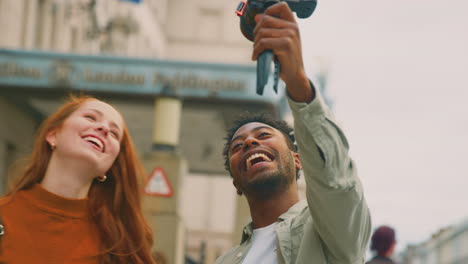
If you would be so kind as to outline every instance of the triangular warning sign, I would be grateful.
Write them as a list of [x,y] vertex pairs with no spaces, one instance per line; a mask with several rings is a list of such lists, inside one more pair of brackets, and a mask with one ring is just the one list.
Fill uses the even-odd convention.
[[145,187],[144,192],[148,195],[154,196],[171,197],[173,194],[173,190],[167,177],[162,167],[158,167],[153,170]]

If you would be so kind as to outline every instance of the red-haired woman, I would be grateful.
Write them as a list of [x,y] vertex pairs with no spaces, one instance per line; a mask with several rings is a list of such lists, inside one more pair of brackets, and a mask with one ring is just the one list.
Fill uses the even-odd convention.
[[154,263],[150,252],[152,244],[152,235],[141,211],[140,179],[145,174],[137,157],[130,136],[120,113],[110,105],[94,98],[86,97],[75,97],[61,107],[44,122],[39,129],[30,160],[23,172],[5,197],[0,200],[0,210],[4,233],[0,238],[0,263],[17,264],[31,263],[40,264],[92,264],[104,263],[121,264],[143,264]]

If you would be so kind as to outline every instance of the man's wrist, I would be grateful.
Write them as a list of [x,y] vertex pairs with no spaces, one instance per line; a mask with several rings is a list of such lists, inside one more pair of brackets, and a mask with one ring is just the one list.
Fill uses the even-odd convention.
[[310,103],[315,97],[315,89],[313,85],[309,80],[306,75],[301,75],[300,77],[286,82],[287,92],[290,98],[295,101],[298,102]]

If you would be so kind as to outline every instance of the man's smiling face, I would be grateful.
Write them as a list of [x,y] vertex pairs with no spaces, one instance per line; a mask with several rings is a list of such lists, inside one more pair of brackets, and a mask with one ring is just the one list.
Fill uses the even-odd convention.
[[262,196],[275,193],[286,187],[294,181],[296,176],[296,170],[300,168],[300,162],[297,154],[289,148],[286,138],[280,131],[268,125],[257,122],[251,122],[240,127],[233,135],[229,149],[229,165],[234,184],[237,190],[248,195],[257,195],[261,193]]

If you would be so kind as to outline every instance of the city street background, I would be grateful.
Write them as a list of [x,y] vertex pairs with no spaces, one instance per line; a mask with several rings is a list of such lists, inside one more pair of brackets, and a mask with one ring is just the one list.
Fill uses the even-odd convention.
[[[180,116],[168,114],[166,118],[180,125],[180,131],[171,131],[167,134],[179,135],[177,165],[168,165],[165,169],[174,186],[174,195],[170,197],[150,197],[145,210],[168,217],[151,219],[156,243],[154,250],[169,256],[171,264],[194,263],[212,264],[217,257],[239,242],[242,227],[251,220],[245,198],[236,195],[232,180],[224,169],[221,151],[226,127],[238,113],[246,109],[254,112],[266,110],[291,121],[283,96],[284,86],[276,96],[270,88],[262,98],[255,94],[255,62],[250,60],[252,45],[239,31],[239,18],[233,14],[239,0],[0,0],[0,159],[0,172],[5,175],[13,161],[29,152],[36,126],[60,104],[62,96],[70,91],[82,89],[104,98],[122,112],[140,155],[154,154],[152,132],[169,126],[157,124],[155,98],[162,94],[161,86],[166,81],[184,93]],[[468,175],[467,171],[468,143],[468,2],[463,0],[399,0],[391,1],[369,0],[319,0],[315,13],[309,19],[299,19],[305,68],[310,79],[320,79],[324,85],[324,94],[348,138],[371,212],[374,227],[385,224],[396,228],[398,254],[402,264],[468,264]],[[171,210],[170,214],[153,209],[158,202]],[[0,192],[4,192],[8,181],[6,177],[0,179]],[[156,163],[150,159],[145,162],[152,170]],[[303,178],[298,188],[304,191]]]

